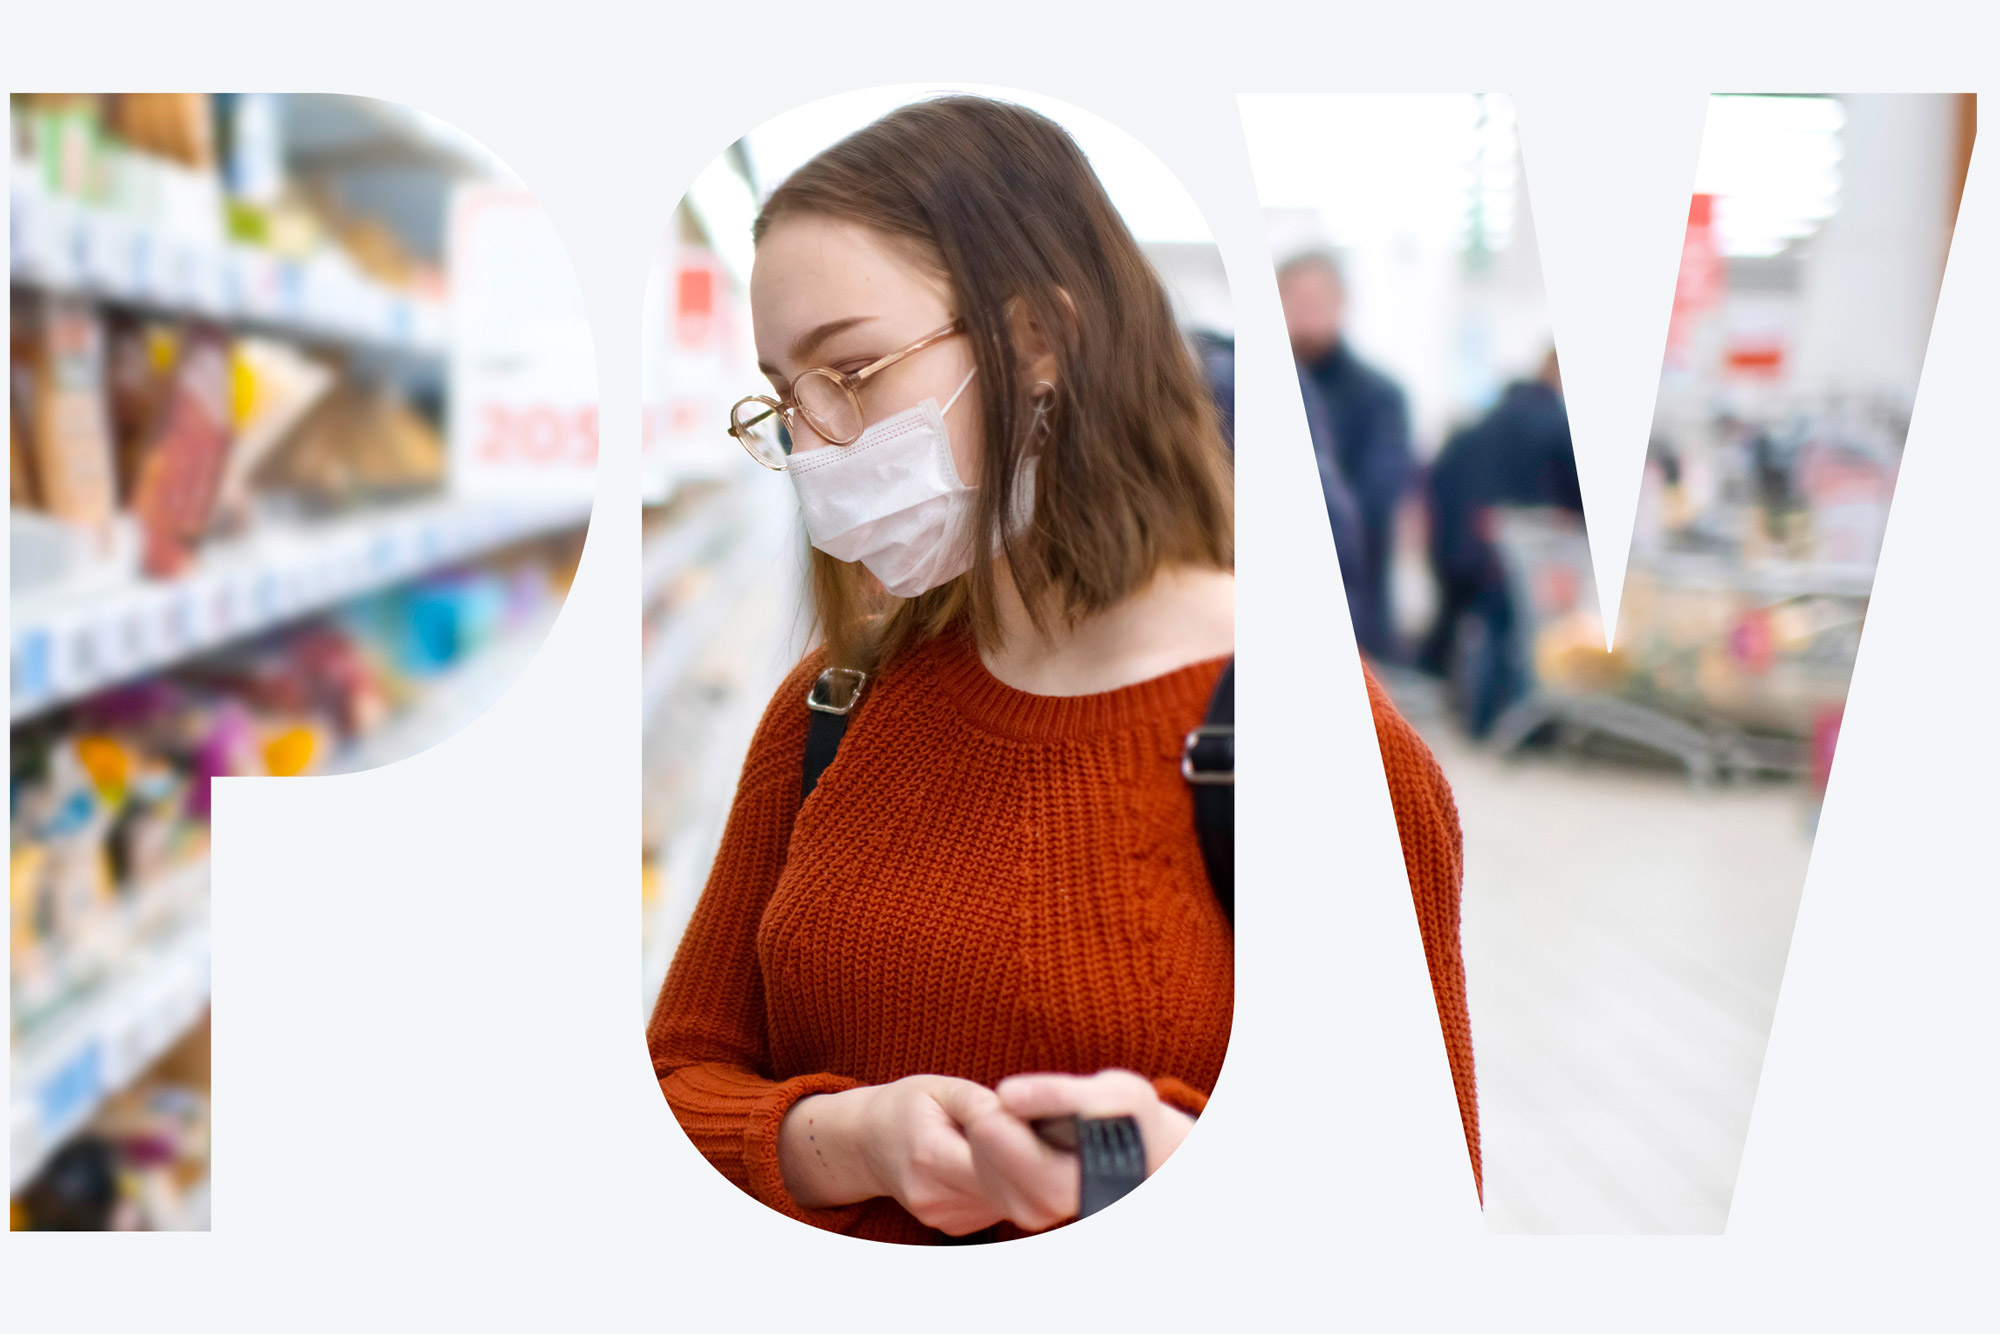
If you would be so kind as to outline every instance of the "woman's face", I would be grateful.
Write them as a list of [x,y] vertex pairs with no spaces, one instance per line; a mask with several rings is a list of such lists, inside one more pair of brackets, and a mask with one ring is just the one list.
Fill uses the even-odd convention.
[[[781,399],[790,393],[795,376],[814,366],[851,374],[949,324],[956,315],[946,281],[914,263],[880,233],[856,223],[815,214],[793,214],[773,223],[758,245],[750,283],[752,317],[760,367]],[[973,368],[972,352],[965,337],[945,339],[871,376],[858,390],[864,423],[869,427],[934,397],[942,408]],[[975,378],[944,416],[954,463],[962,480],[976,486],[979,478],[979,386]],[[829,447],[800,417],[792,434],[794,453]]]

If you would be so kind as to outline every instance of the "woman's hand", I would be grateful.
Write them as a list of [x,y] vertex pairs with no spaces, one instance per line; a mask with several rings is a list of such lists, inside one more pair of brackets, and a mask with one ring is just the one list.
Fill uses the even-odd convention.
[[1035,1074],[1012,1076],[999,1084],[993,1106],[963,1124],[978,1182],[1005,1218],[1026,1230],[1039,1231],[1076,1216],[1080,1205],[1081,1168],[1076,1154],[1050,1148],[1037,1137],[1029,1123],[1038,1118],[1066,1115],[1086,1117],[1132,1116],[1137,1121],[1145,1150],[1148,1177],[1180,1144],[1194,1124],[1192,1117],[1160,1101],[1150,1080],[1127,1070],[1105,1070],[1095,1075]]
[[884,1195],[894,1197],[922,1224],[957,1236],[991,1226],[1003,1217],[982,1186],[962,1127],[997,1112],[999,1101],[995,1093],[971,1080],[920,1074],[886,1084],[803,1098],[787,1114],[779,1135],[780,1164],[786,1187],[801,1206],[826,1209]]

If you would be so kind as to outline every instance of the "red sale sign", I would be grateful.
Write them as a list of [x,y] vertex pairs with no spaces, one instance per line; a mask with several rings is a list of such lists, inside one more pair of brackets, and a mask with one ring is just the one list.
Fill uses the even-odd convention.
[[1725,272],[1713,233],[1713,195],[1693,195],[1675,292],[1667,340],[1666,357],[1669,366],[1685,367],[1690,353],[1694,326],[1699,316],[1722,298]]
[[598,445],[597,385],[591,332],[583,297],[555,227],[529,193],[517,187],[482,184],[462,186],[453,197],[449,243],[452,320],[451,383],[451,435],[453,487],[469,491],[524,491],[540,495],[592,493]]
[[743,286],[713,250],[697,242],[675,239],[662,244],[649,285],[643,366],[644,488],[648,499],[661,500],[683,481],[714,476],[745,463],[747,456],[725,431],[729,407],[742,395],[767,391],[768,383],[756,369]]

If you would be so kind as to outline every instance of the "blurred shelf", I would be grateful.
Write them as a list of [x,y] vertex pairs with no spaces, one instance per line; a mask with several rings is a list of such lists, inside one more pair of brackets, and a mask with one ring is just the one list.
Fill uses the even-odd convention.
[[286,160],[293,166],[316,170],[414,168],[447,178],[492,177],[511,173],[486,147],[449,124],[397,102],[362,96],[291,94],[284,96],[284,139]]
[[734,776],[739,772],[755,728],[769,697],[757,688],[738,691],[710,734],[710,739],[696,763],[707,780],[692,786],[696,797],[661,846],[655,858],[663,880],[657,901],[648,910],[642,924],[642,1001],[648,1016],[709,870],[735,795]]
[[669,628],[646,651],[642,666],[642,727],[650,724],[668,698],[677,690],[702,650],[709,645],[744,591],[755,581],[772,556],[752,534],[745,534],[732,544],[727,555],[712,573],[705,587],[684,607],[668,613]]
[[755,463],[718,425],[713,436],[647,441],[641,460],[641,500],[647,507],[668,504],[683,489],[708,482],[751,486],[771,480],[772,472]]
[[739,492],[724,491],[693,513],[646,540],[642,553],[642,603],[650,604],[670,582],[693,565],[743,520],[743,508]]
[[[202,1016],[210,997],[210,929],[205,905],[159,936],[140,946],[112,977],[70,1003],[18,1039],[10,1061],[10,1193],[18,1192],[30,1181],[57,1147],[89,1120],[106,1099],[124,1088],[160,1057]],[[208,866],[205,860],[183,873],[206,882]]]
[[659,886],[642,917],[641,996],[648,1013],[708,875],[735,793],[735,783],[762,712],[797,658],[790,640],[800,627],[795,613],[803,592],[803,567],[787,553],[798,511],[789,486],[758,487],[771,479],[760,475],[736,492],[738,537],[711,570],[708,584],[682,609],[667,613],[645,661],[644,832],[650,864],[659,871]]
[[211,544],[192,573],[172,581],[131,580],[40,589],[13,598],[10,629],[11,684],[10,717],[13,722],[343,601],[520,541],[582,526],[590,519],[587,499],[497,498],[424,501],[306,527],[267,526],[243,541]]
[[352,344],[440,359],[449,347],[449,317],[444,301],[416,297],[370,279],[335,251],[298,262],[221,238],[175,234],[121,214],[45,193],[17,170],[10,187],[10,276],[14,283],[129,305],[162,314],[224,321],[263,332],[310,341]]
[[346,774],[375,768],[414,756],[457,734],[501,698],[525,670],[556,621],[564,599],[552,596],[550,605],[466,657],[463,661],[427,680],[418,699],[382,726],[335,757],[325,774]]
[[1817,596],[1862,599],[1870,597],[1875,569],[1873,563],[1846,563],[1781,561],[1741,563],[1714,556],[1665,553],[1636,558],[1631,565],[1633,572],[1649,574],[1672,587],[1741,592],[1776,599]]

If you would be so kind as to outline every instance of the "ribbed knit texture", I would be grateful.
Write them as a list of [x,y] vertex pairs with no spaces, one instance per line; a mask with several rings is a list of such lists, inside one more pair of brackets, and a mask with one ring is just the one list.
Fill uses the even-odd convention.
[[1396,708],[1383,687],[1364,666],[1364,674],[1454,1085],[1477,1191],[1483,1204],[1483,1178],[1472,1045],[1460,935],[1460,912],[1463,876],[1462,833],[1451,789],[1431,751]]
[[[1081,697],[1030,696],[992,678],[968,640],[954,634],[909,648],[870,684],[833,762],[800,808],[807,690],[823,663],[811,653],[778,689],[755,734],[717,857],[654,1010],[647,1037],[660,1086],[683,1130],[722,1174],[768,1206],[824,1228],[872,1239],[923,1244],[942,1239],[886,1197],[830,1211],[802,1209],[786,1192],[777,1159],[778,1126],[797,1099],[927,1072],[995,1084],[1010,1073],[1128,1068],[1148,1075],[1164,1100],[1198,1116],[1224,1060],[1233,1009],[1233,939],[1205,875],[1179,756],[1185,734],[1200,722],[1222,661],[1203,663],[1113,692]],[[1470,1057],[1457,933],[1457,823],[1436,766],[1370,681],[1379,733],[1400,751],[1390,779],[1419,789],[1395,798],[1407,856],[1430,856],[1416,899],[1476,1163]]]

